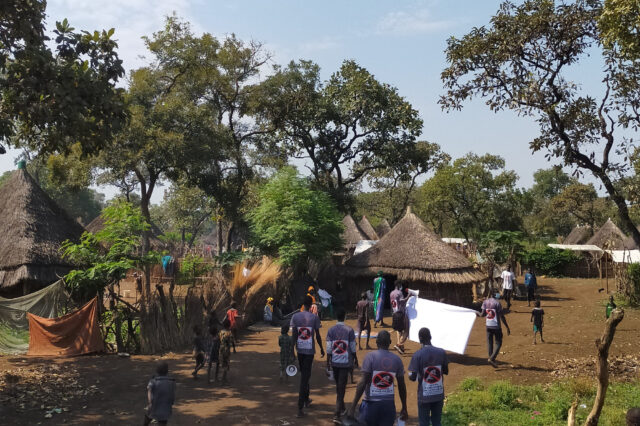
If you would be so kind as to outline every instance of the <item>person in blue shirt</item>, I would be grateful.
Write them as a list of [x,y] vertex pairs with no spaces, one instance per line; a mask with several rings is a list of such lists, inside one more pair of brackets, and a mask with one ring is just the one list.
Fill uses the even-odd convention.
[[537,281],[534,269],[530,268],[525,275],[524,279],[524,283],[527,290],[527,296],[528,306],[530,306],[531,301],[535,301],[535,294],[537,287]]

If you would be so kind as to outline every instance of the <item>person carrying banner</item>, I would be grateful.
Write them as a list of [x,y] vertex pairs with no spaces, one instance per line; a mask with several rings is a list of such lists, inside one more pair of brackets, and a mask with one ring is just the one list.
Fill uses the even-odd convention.
[[337,320],[337,324],[329,329],[326,339],[327,370],[332,369],[337,391],[336,406],[334,416],[334,420],[339,421],[342,415],[345,410],[344,397],[349,374],[353,366],[356,350],[355,334],[353,329],[344,323],[346,315],[345,311],[340,308],[336,311]]
[[443,349],[435,347],[431,345],[431,334],[428,328],[424,327],[419,330],[419,338],[422,348],[413,355],[409,367],[409,378],[412,382],[418,380],[418,413],[420,426],[440,426],[444,399],[444,375],[448,375],[448,362],[446,353]]
[[376,278],[374,280],[374,322],[374,328],[376,328],[378,323],[383,327],[387,326],[384,324],[383,317],[384,303],[386,295],[386,281],[383,276],[383,272],[379,271]]
[[406,305],[410,295],[407,290],[406,296],[403,291],[404,285],[404,280],[397,280],[395,284],[395,290],[392,291],[390,295],[390,301],[393,314],[392,315],[392,328],[396,331],[397,337],[397,344],[393,347],[403,355],[405,352],[404,346],[409,334],[409,322],[408,317],[406,314]]
[[402,406],[400,417],[404,422],[408,419],[406,399],[407,392],[404,377],[404,367],[400,357],[388,351],[391,341],[391,337],[388,331],[384,330],[379,332],[376,341],[379,350],[368,353],[363,361],[361,369],[362,375],[357,387],[355,396],[352,403],[347,412],[347,417],[354,418],[355,408],[364,393],[364,399],[360,406],[359,415],[359,422],[371,426],[392,426],[396,421],[395,386],[397,384]]

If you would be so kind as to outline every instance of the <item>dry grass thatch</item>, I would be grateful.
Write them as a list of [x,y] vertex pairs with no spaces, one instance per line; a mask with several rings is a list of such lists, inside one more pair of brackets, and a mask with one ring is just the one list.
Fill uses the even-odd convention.
[[582,226],[578,225],[574,227],[567,237],[561,242],[564,244],[569,244],[573,245],[580,244],[586,244],[589,239],[593,236],[593,229],[588,225],[584,225]]
[[62,243],[66,240],[78,241],[84,229],[48,196],[25,170],[21,169],[14,172],[0,189],[0,233],[2,240],[0,247],[0,288],[6,289],[25,283],[35,283],[35,287],[43,287],[58,279],[57,275],[64,274],[70,270],[72,265],[62,258],[59,250]]
[[362,231],[349,214],[343,218],[342,222],[345,228],[342,237],[345,244],[345,248],[350,249],[355,248],[359,241],[368,239],[366,235]]
[[361,219],[358,223],[358,226],[363,233],[364,233],[368,240],[379,240],[379,237],[375,230],[371,224],[366,217],[366,216],[363,215]]
[[391,229],[391,227],[387,219],[384,219],[375,229],[376,232],[379,237],[380,238],[381,238],[388,233]]
[[414,281],[425,281],[429,283],[462,284],[474,283],[483,280],[484,276],[474,268],[468,259],[443,242],[415,215],[408,209],[407,213],[401,221],[374,246],[348,260],[345,265],[346,274],[352,276],[373,276],[377,271],[381,270],[386,273],[395,275],[399,278]]
[[249,267],[246,260],[233,266],[233,277],[230,283],[229,293],[232,299],[241,303],[245,311],[251,310],[257,306],[261,305],[264,301],[261,295],[270,290],[274,290],[277,282],[282,272],[281,267],[271,259],[264,256],[262,260]]
[[625,241],[627,237],[609,218],[606,223],[588,240],[586,244],[595,245],[603,249],[621,250],[626,248],[625,245]]

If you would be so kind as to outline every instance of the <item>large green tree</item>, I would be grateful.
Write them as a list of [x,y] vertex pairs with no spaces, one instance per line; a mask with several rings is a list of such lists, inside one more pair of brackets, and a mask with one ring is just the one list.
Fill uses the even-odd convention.
[[267,79],[261,88],[264,94],[261,106],[260,121],[265,128],[274,127],[278,129],[277,140],[282,143],[286,153],[295,158],[305,160],[316,184],[331,194],[343,211],[348,210],[351,204],[350,193],[362,180],[376,171],[382,170],[404,156],[415,157],[411,151],[415,146],[416,139],[421,133],[423,123],[417,111],[399,94],[397,89],[379,81],[368,71],[349,59],[325,82],[321,82],[319,66],[309,61],[292,62],[286,67],[276,67],[275,73]]
[[551,200],[560,194],[570,185],[577,182],[577,180],[568,175],[559,166],[546,169],[539,169],[533,175],[534,183],[528,191],[525,191],[524,197],[527,201],[528,208],[523,211],[525,228],[530,235],[537,237],[555,237],[568,234],[576,223],[575,219],[569,215],[559,215],[555,213],[551,207]]
[[[46,1],[40,0],[3,0],[0,4],[0,139],[16,147],[22,147],[42,153],[67,152],[74,143],[80,143],[84,153],[93,153],[101,149],[125,120],[121,89],[115,88],[115,84],[125,72],[116,52],[117,45],[113,38],[114,30],[98,32],[77,31],[66,21],[56,23],[53,41],[46,35],[45,20]],[[5,151],[0,144],[0,154]]]
[[342,218],[333,201],[326,193],[312,188],[308,180],[299,176],[296,169],[292,167],[285,167],[275,174],[259,191],[258,206],[248,214],[251,228],[256,243],[264,252],[278,257],[284,265],[296,267],[305,266],[309,260],[322,260],[342,246],[341,234],[343,230]]
[[519,230],[521,226],[521,212],[518,192],[515,187],[518,178],[515,172],[505,169],[505,161],[501,157],[487,154],[482,156],[470,153],[448,165],[440,168],[433,177],[425,182],[420,189],[419,200],[416,206],[417,213],[431,223],[437,233],[460,235],[468,239],[477,238],[480,234],[493,230]]
[[[488,26],[476,28],[461,38],[450,37],[446,51],[448,66],[441,74],[447,93],[439,100],[445,110],[460,109],[465,101],[481,96],[492,111],[511,110],[520,115],[531,117],[539,123],[540,135],[530,143],[532,151],[546,150],[548,157],[557,158],[567,165],[575,166],[579,172],[588,171],[599,180],[617,207],[621,224],[640,245],[640,235],[630,216],[624,190],[616,182],[628,169],[624,154],[635,146],[631,136],[640,122],[640,77],[640,70],[635,61],[628,60],[615,49],[603,49],[598,24],[602,10],[600,0],[580,0],[570,3],[557,3],[551,0],[527,0],[519,4],[508,2],[502,4]],[[602,86],[591,93],[585,93],[582,85],[573,79],[580,74],[576,70],[590,54],[602,55],[604,62],[602,69]]]

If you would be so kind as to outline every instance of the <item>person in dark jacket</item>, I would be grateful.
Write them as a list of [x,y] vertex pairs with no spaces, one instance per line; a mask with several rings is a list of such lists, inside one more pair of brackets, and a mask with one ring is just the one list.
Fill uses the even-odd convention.
[[162,361],[156,368],[156,374],[149,382],[147,386],[147,394],[148,402],[144,422],[144,426],[148,426],[153,420],[159,424],[166,425],[172,413],[172,409],[175,399],[175,380],[168,376],[169,367],[167,362]]
[[527,290],[527,298],[528,306],[530,306],[531,301],[535,301],[535,294],[537,287],[537,280],[535,272],[531,267],[525,275],[524,279],[524,283]]

